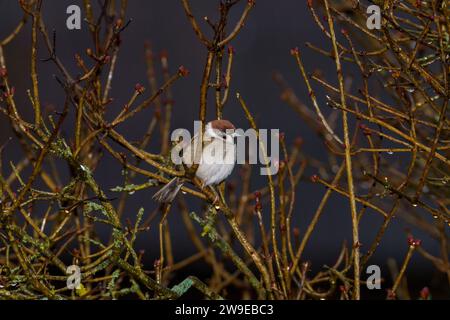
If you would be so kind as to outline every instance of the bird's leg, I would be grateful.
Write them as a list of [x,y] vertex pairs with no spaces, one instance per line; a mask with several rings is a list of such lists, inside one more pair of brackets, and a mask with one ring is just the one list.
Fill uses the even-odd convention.
[[215,205],[219,203],[220,203],[219,198],[220,198],[219,194],[211,184],[210,186],[209,186],[213,193],[214,193],[215,197],[213,203],[213,205]]
[[194,177],[192,181],[195,186],[196,186],[203,192],[205,186],[205,182],[204,182],[200,179],[196,177]]
[[226,204],[225,195],[225,183],[224,181],[222,182],[218,185],[218,190],[221,200],[224,204]]
[[[209,188],[215,196],[213,201],[212,204],[215,205],[219,203],[220,203],[219,198],[225,205],[225,199],[222,191],[218,193],[215,188],[211,185],[208,185]],[[201,180],[195,177],[193,183],[203,191],[206,186],[204,181]]]

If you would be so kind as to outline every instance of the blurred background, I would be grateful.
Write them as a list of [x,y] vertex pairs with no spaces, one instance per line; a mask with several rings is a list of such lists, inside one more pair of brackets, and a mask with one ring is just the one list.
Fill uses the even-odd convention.
[[[305,41],[329,49],[329,44],[314,24],[304,1],[292,0],[273,1],[259,0],[252,11],[242,31],[232,44],[236,52],[232,71],[231,96],[224,110],[224,117],[246,131],[248,124],[242,110],[234,97],[239,91],[255,116],[260,128],[276,128],[283,132],[289,145],[300,136],[303,140],[303,149],[307,154],[326,161],[326,150],[322,142],[294,111],[280,99],[281,90],[272,78],[275,72],[280,73],[302,101],[310,106],[308,94],[289,49],[299,46],[307,68],[310,72],[320,69],[324,75],[335,75],[333,61],[305,48]],[[172,89],[174,101],[172,128],[186,128],[193,131],[193,121],[198,118],[199,89],[206,52],[199,42],[187,20],[180,1],[130,0],[126,17],[133,20],[123,33],[117,68],[110,95],[114,100],[109,106],[112,115],[116,115],[132,94],[137,82],[148,88],[145,63],[144,42],[150,42],[155,53],[168,52],[170,73],[174,73],[181,64],[190,71],[190,75],[176,82]],[[351,218],[347,200],[334,193],[303,256],[312,262],[312,268],[316,270],[334,263],[338,256],[343,241],[351,242]],[[66,27],[66,8],[73,3],[82,6],[81,1],[52,0],[43,2],[43,13],[48,29],[56,31],[56,52],[73,76],[80,73],[74,58],[77,53],[86,58],[86,49],[92,45],[86,22],[82,24],[82,29],[70,31]],[[11,82],[15,86],[19,107],[25,118],[31,118],[33,113],[25,91],[31,87],[29,62],[30,46],[30,23],[26,23],[26,29],[4,50]],[[386,263],[392,257],[400,266],[408,249],[406,231],[412,227],[398,217],[390,226],[371,262],[380,266],[387,283],[381,287],[387,288],[391,280]],[[308,177],[315,172],[308,168],[305,180],[298,187],[294,223],[303,233],[326,189],[310,182]],[[59,73],[51,62],[39,62],[41,100],[50,108],[61,110],[64,102],[64,92],[52,76]],[[407,272],[411,292],[418,292],[425,286],[438,287],[442,277],[431,264],[415,253]],[[175,209],[168,217],[173,239],[175,261],[181,260],[193,250]],[[16,0],[0,0],[0,39],[9,34],[20,20],[23,14]],[[118,185],[122,179],[115,160],[105,155],[95,174],[102,187],[108,190]],[[369,213],[362,218],[360,233],[363,253],[373,239],[382,220],[377,214]],[[135,193],[129,198],[126,215],[134,216],[139,208],[144,207],[148,213],[156,206],[151,199],[155,188]],[[132,140],[143,135],[153,111],[149,109],[118,130]],[[137,249],[145,249],[144,262],[148,268],[159,255],[157,233],[147,233],[138,239]],[[217,17],[217,1],[205,0],[190,0],[196,17],[207,16],[214,21]],[[21,156],[20,146],[13,142],[8,144],[3,157],[4,167],[9,169],[8,161],[17,161]],[[432,253],[439,249],[427,235],[413,228],[414,237],[421,239],[424,247]],[[0,114],[0,144],[4,143],[12,133],[5,117]],[[204,266],[193,264],[180,278],[191,273],[201,276]],[[230,179],[239,185],[240,169],[238,165]],[[266,180],[256,175],[251,184],[253,189]],[[38,57],[44,59],[49,56],[41,42]],[[239,17],[242,6],[232,9],[232,20]],[[214,118],[214,109],[210,103],[208,120]],[[448,292],[438,291],[437,295],[448,296]],[[158,146],[160,142],[156,141],[149,148]],[[379,295],[385,297],[385,290],[380,290]],[[325,113],[332,111],[322,107]],[[67,168],[59,168],[63,173]]]

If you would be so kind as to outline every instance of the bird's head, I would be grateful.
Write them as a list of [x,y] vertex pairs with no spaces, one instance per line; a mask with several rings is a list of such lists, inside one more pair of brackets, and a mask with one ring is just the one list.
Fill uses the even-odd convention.
[[208,123],[207,124],[205,130],[205,135],[206,135],[212,138],[218,138],[224,140],[228,142],[233,142],[233,138],[239,135],[235,132],[235,127],[230,121],[226,120],[214,120]]

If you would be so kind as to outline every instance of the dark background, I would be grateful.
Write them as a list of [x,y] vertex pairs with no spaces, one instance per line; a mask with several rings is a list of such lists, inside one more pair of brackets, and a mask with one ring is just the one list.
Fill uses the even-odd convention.
[[[334,66],[331,61],[304,47],[306,40],[329,50],[329,45],[313,22],[304,1],[292,0],[274,1],[260,0],[252,11],[242,31],[232,43],[236,51],[234,62],[230,98],[224,110],[224,117],[245,130],[249,127],[234,94],[239,91],[244,97],[261,128],[278,128],[285,133],[288,143],[300,136],[304,139],[304,151],[313,156],[326,160],[325,149],[321,141],[289,107],[280,100],[280,90],[272,79],[273,72],[280,72],[302,100],[310,105],[306,90],[294,61],[289,52],[290,48],[299,46],[302,50],[306,68],[310,71],[319,68],[334,83]],[[107,107],[111,109],[110,115],[115,115],[131,96],[136,83],[147,84],[144,50],[144,41],[150,41],[156,53],[167,49],[171,74],[182,64],[191,71],[189,77],[176,82],[172,89],[175,101],[172,128],[182,127],[191,130],[198,113],[199,87],[206,54],[205,49],[199,42],[186,18],[180,1],[130,0],[126,16],[134,20],[124,32],[111,94],[115,101]],[[325,264],[331,265],[337,259],[343,240],[351,241],[351,222],[348,201],[335,194],[328,205],[303,256],[311,260],[316,269]],[[57,38],[57,54],[73,75],[79,73],[73,56],[78,53],[86,59],[85,50],[92,45],[86,24],[82,23],[82,30],[69,31],[66,27],[66,7],[71,4],[82,5],[82,1],[44,1],[43,9],[44,17],[48,30],[56,29]],[[26,97],[26,90],[31,87],[29,75],[30,22],[23,32],[10,44],[4,48],[11,82],[16,88],[16,95],[20,111],[31,116],[31,107]],[[400,265],[408,249],[405,230],[408,226],[399,218],[390,226],[371,262],[380,265],[389,283],[386,260],[392,256]],[[307,180],[298,185],[294,223],[304,232],[325,190]],[[51,63],[39,63],[41,101],[61,109],[65,94],[51,75],[59,73]],[[408,279],[415,291],[426,285],[439,285],[439,277],[430,263],[415,253],[408,271]],[[22,17],[22,13],[16,0],[0,0],[0,39],[8,35]],[[174,209],[169,218],[173,239],[175,260],[179,261],[193,249]],[[117,163],[106,155],[95,174],[104,188],[109,189],[121,183],[120,170],[110,169]],[[362,218],[360,231],[363,252],[367,249],[382,221],[377,214],[370,212]],[[151,199],[154,190],[146,190],[130,196],[126,215],[133,217],[140,207],[145,207],[147,213],[155,206]],[[142,136],[153,113],[149,110],[119,129],[131,139]],[[157,232],[153,230],[140,238],[137,245],[146,249],[146,268],[150,268],[152,262],[159,254]],[[190,0],[196,17],[208,16],[214,21],[217,16],[217,1],[205,0]],[[20,159],[20,146],[10,142],[3,158],[5,168],[9,168],[8,161]],[[0,145],[12,134],[5,117],[0,114]],[[438,248],[427,236],[418,231],[414,231],[415,236],[422,238],[424,246],[434,254],[438,254]],[[241,13],[242,5],[232,9],[231,26]],[[46,58],[48,54],[41,42],[38,58]],[[257,178],[253,182],[252,188],[260,187],[265,179]],[[239,166],[233,173],[232,179],[239,183]],[[197,275],[203,271],[194,265],[190,271]],[[209,119],[215,116],[210,103]],[[203,29],[208,30],[207,26],[201,23]]]

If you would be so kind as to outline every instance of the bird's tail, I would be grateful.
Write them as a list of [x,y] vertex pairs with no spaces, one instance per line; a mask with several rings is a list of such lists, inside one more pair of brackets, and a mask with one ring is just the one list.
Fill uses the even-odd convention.
[[183,185],[183,181],[180,177],[175,177],[170,181],[156,193],[154,194],[152,198],[157,201],[161,203],[171,203],[174,199]]

